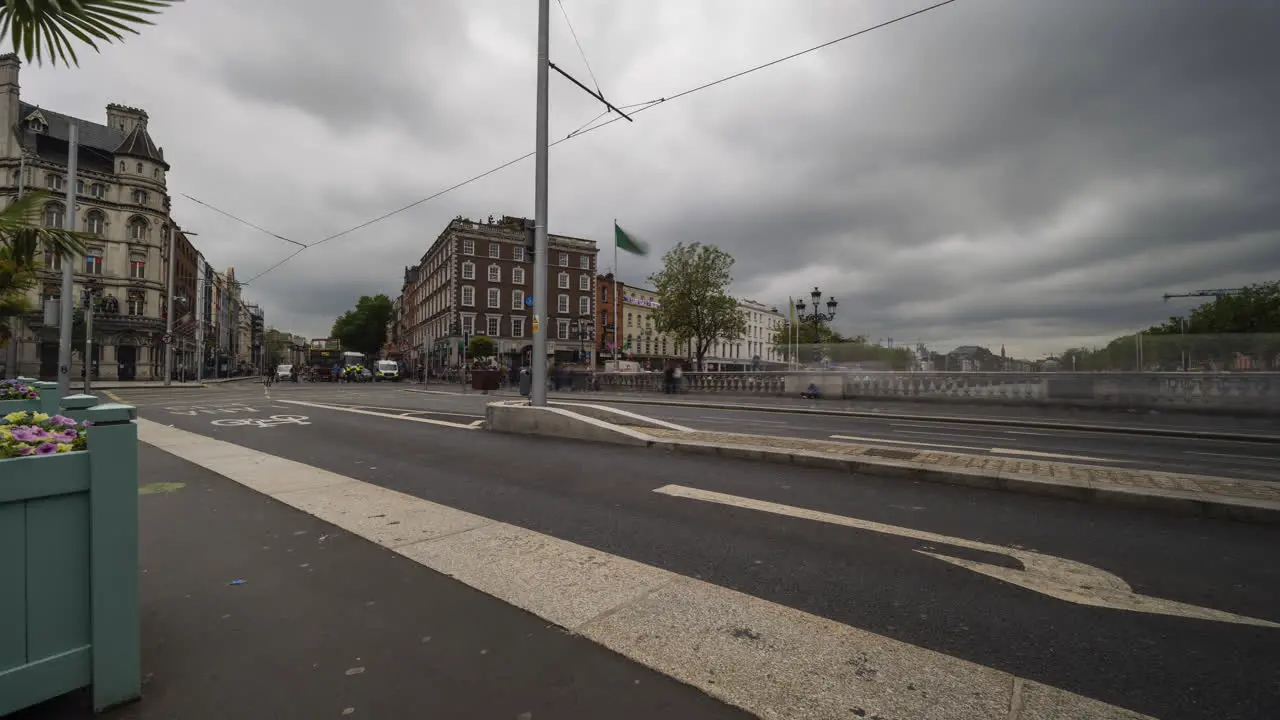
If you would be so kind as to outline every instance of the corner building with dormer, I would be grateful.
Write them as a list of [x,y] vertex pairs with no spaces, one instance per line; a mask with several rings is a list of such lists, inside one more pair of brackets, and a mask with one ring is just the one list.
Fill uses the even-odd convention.
[[[12,131],[0,133],[0,192],[9,204],[18,193],[43,190],[51,194],[40,217],[45,226],[64,227],[65,220],[70,126],[78,127],[75,229],[94,234],[84,256],[65,259],[74,263],[76,322],[72,337],[76,345],[71,377],[80,378],[84,370],[83,341],[83,309],[87,290],[100,298],[94,317],[93,376],[106,380],[145,380],[162,378],[164,353],[161,339],[165,329],[168,233],[175,232],[175,245],[189,244],[171,217],[167,178],[170,167],[150,134],[145,110],[116,104],[107,105],[105,125],[70,116],[21,100],[19,82],[20,60],[13,53],[0,55],[0,117]],[[47,252],[37,288],[30,292],[31,311],[14,324],[18,374],[46,379],[56,379],[59,331],[52,323],[60,297],[62,260]],[[175,306],[176,316],[185,313],[180,305]]]

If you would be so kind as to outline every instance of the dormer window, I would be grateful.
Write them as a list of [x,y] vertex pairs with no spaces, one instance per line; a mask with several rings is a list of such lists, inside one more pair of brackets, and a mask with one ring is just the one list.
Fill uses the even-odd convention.
[[33,118],[29,120],[28,126],[31,131],[39,133],[44,133],[47,129],[47,125],[39,118]]

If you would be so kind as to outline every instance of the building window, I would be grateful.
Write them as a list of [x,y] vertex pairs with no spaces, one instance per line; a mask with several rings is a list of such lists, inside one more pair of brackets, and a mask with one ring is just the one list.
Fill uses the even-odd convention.
[[512,283],[518,285],[523,285],[525,281],[525,269],[518,267],[512,269]]
[[589,274],[580,274],[579,291],[591,291],[591,278]]
[[93,197],[101,199],[105,196],[105,185],[98,183],[91,184],[90,193]]
[[475,317],[471,315],[464,315],[462,318],[462,332],[467,335],[471,335],[474,334]]
[[105,218],[103,214],[95,210],[89,212],[86,216],[86,231],[90,233],[101,234],[104,232],[105,224]]
[[126,163],[122,160],[119,164],[119,172],[122,173],[126,172]]
[[495,259],[500,258],[500,254],[501,246],[499,243],[490,243],[489,248],[489,257]]
[[511,309],[516,310],[522,310],[524,302],[524,292],[521,290],[513,290],[512,293]]
[[518,262],[524,262],[524,247],[520,246],[513,246],[513,259]]
[[474,300],[475,288],[471,286],[463,286],[461,289],[461,305],[468,307],[474,307]]
[[570,289],[570,277],[568,272],[562,272],[557,275],[558,287],[560,289]]
[[76,191],[77,195],[82,195],[85,191],[85,184],[83,180],[77,180],[77,187]]
[[131,240],[140,242],[146,240],[149,233],[149,227],[146,221],[141,218],[135,218],[130,221],[129,228],[129,236]]
[[135,189],[132,193],[133,203],[140,205],[147,205],[149,199],[148,194],[146,191],[139,189]]
[[591,298],[588,296],[579,296],[579,315],[589,316],[592,314],[591,309]]
[[559,319],[557,322],[557,339],[566,340],[569,338],[569,321],[566,319]]
[[569,306],[570,302],[570,296],[566,294],[561,294],[557,296],[557,312],[560,314],[568,314],[570,310]]
[[510,319],[511,329],[511,336],[517,338],[524,337],[524,331],[525,319],[522,317],[514,317]]
[[474,263],[468,261],[461,264],[461,276],[463,280],[475,280],[475,267]]
[[143,165],[141,162],[137,162],[139,163],[136,163],[136,172],[141,175],[144,171]]
[[500,317],[486,317],[486,322],[487,328],[486,328],[488,336],[496,337],[500,335]]
[[95,275],[101,275],[103,271],[103,251],[100,249],[87,249],[85,259],[85,270],[86,274]]
[[580,257],[580,267],[583,269],[591,269],[591,260],[590,256],[586,254],[582,254]]
[[159,167],[156,167],[153,171],[153,175],[155,179],[160,179],[161,175],[161,171]]
[[488,266],[488,280],[491,282],[501,282],[501,268],[497,264]]
[[626,327],[633,327],[633,314],[629,312],[627,314],[627,318]]
[[471,239],[464,239],[462,243],[462,251],[464,255],[475,255],[475,242]]
[[45,206],[42,220],[45,227],[54,228],[62,228],[64,222],[65,210],[61,205],[55,204],[49,204]]
[[130,261],[130,277],[134,279],[145,279],[146,275],[145,271],[146,267],[145,259],[140,256],[134,255]]
[[51,250],[44,250],[44,264],[47,269],[56,271],[60,271],[62,266],[62,261],[61,256],[56,254]]
[[126,307],[126,314],[133,316],[141,316],[145,314],[145,292],[137,290],[129,290],[128,293]]
[[487,291],[487,308],[500,308],[500,290],[497,288],[489,288]]
[[562,267],[569,267],[569,254],[565,252],[561,252],[559,256],[559,265]]
[[51,190],[62,190],[64,186],[64,179],[62,176],[54,174],[47,174],[46,179],[47,187]]

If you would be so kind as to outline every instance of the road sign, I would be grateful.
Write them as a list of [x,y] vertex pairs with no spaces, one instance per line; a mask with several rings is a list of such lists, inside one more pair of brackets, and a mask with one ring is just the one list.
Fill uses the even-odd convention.
[[525,306],[532,308],[536,302],[532,296],[526,296],[524,302]]
[[173,335],[169,333],[165,333],[161,335],[161,343],[165,345],[171,344],[173,340]]

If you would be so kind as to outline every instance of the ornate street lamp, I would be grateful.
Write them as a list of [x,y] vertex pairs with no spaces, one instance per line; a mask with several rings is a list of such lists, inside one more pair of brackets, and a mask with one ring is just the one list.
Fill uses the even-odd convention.
[[[816,285],[810,294],[811,300],[812,312],[806,315],[805,311],[808,306],[802,299],[796,301],[795,305],[797,312],[797,320],[802,325],[807,322],[811,322],[815,329],[815,341],[820,344],[822,335],[821,331],[823,323],[832,322],[834,318],[838,304],[834,297],[830,296],[826,304],[827,312],[823,314],[820,310],[822,293]],[[815,359],[821,359],[821,348],[815,348]]]

